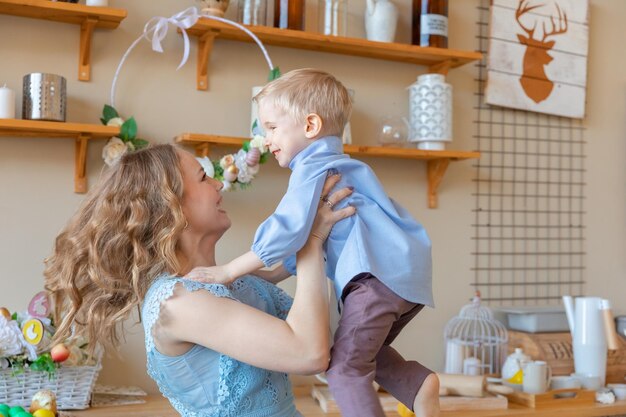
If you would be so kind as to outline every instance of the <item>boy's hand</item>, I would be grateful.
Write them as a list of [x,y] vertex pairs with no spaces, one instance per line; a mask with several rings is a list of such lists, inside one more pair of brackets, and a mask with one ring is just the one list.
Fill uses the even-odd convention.
[[221,266],[205,267],[197,267],[191,270],[184,278],[200,282],[228,285],[232,283],[236,278],[231,276],[226,265]]

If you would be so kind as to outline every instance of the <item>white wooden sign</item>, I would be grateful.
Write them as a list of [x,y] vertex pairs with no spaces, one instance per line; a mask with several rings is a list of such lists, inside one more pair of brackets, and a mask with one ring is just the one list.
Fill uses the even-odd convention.
[[486,102],[490,104],[574,118],[583,118],[585,113],[588,43],[588,0],[493,0],[491,10],[487,87],[485,93]]

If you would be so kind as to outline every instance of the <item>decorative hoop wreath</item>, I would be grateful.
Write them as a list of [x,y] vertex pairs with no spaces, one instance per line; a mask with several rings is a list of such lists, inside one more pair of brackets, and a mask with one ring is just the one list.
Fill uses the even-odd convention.
[[[110,95],[110,105],[104,105],[101,121],[104,125],[121,127],[119,137],[111,137],[103,149],[102,157],[107,165],[112,166],[127,152],[131,152],[148,146],[148,141],[137,137],[137,124],[133,116],[126,120],[121,117],[115,107],[115,97],[116,87],[120,72],[131,51],[144,39],[151,42],[153,51],[163,53],[161,42],[166,38],[170,24],[179,29],[183,35],[184,45],[183,56],[177,70],[183,67],[189,58],[190,40],[186,30],[190,28],[201,18],[206,18],[222,22],[238,28],[250,36],[260,48],[269,67],[269,81],[280,77],[280,69],[274,66],[264,45],[252,32],[242,25],[231,20],[201,12],[195,7],[190,7],[170,17],[154,17],[147,22],[142,33],[131,45],[123,55],[113,78]],[[253,137],[251,141],[246,141],[238,152],[224,156],[219,160],[211,160],[207,157],[197,158],[207,175],[223,182],[223,191],[234,189],[233,185],[238,184],[240,188],[247,188],[259,171],[259,165],[265,162],[269,156],[269,152],[264,143],[264,139],[255,121],[252,127]]]

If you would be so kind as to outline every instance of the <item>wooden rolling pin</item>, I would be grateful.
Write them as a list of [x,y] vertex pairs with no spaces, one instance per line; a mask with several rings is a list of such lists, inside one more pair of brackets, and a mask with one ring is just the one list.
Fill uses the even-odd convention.
[[505,394],[509,394],[514,392],[513,388],[500,385],[492,384],[487,384],[487,380],[486,376],[475,376],[456,374],[438,374],[440,382],[440,395],[451,395],[473,397],[484,397],[488,393]]

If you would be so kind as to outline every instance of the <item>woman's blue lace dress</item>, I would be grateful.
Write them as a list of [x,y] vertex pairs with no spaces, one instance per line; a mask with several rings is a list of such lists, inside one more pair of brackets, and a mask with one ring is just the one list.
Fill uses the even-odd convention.
[[[145,335],[148,374],[156,381],[160,390],[178,412],[185,417],[232,417],[288,417],[301,416],[295,408],[291,386],[286,374],[257,368],[197,344],[181,356],[167,356],[157,351],[152,335],[152,329],[158,318],[161,302],[172,296],[176,284],[181,283],[188,291],[205,290],[218,297],[230,298],[257,308],[284,320],[292,303],[292,298],[275,286],[258,278],[247,276],[236,281],[230,286],[203,283],[165,276],[159,278],[152,284],[145,297],[141,312]],[[212,320],[205,317],[198,320]]]

